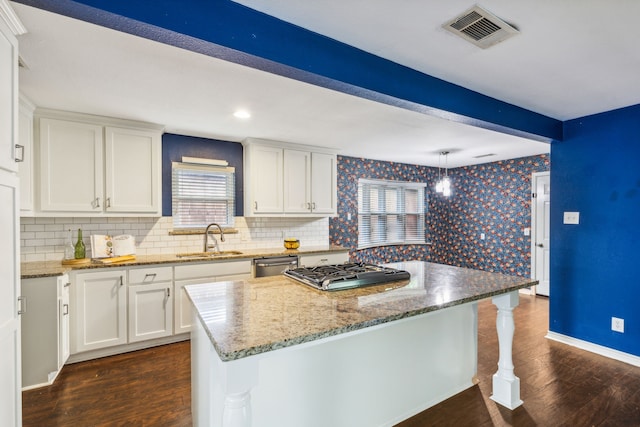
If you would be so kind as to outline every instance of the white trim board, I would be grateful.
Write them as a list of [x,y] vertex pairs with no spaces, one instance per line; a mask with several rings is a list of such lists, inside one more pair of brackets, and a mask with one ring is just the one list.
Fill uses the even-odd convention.
[[629,364],[640,367],[640,357],[603,346],[554,332],[548,331],[546,338],[578,348]]

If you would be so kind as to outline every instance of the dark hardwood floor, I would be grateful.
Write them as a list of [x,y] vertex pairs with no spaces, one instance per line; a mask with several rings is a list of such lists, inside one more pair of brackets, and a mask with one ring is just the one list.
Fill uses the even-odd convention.
[[[640,426],[640,368],[629,365],[545,339],[548,322],[548,299],[523,295],[515,312],[514,362],[516,374],[521,380],[521,396],[525,404],[512,412],[491,401],[491,378],[497,368],[498,348],[495,324],[496,309],[488,300],[479,303],[479,340],[478,373],[479,384],[401,423],[396,427],[457,426]],[[191,426],[189,341],[121,355],[66,366],[53,386],[23,392],[23,426]]]

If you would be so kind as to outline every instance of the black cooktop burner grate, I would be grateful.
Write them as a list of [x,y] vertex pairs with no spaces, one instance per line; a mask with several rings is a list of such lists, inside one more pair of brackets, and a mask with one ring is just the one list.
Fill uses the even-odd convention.
[[321,265],[313,267],[302,267],[285,271],[285,275],[301,282],[322,290],[334,290],[373,285],[386,282],[409,279],[411,275],[405,271],[377,265],[364,263],[344,263],[346,264],[326,265]]

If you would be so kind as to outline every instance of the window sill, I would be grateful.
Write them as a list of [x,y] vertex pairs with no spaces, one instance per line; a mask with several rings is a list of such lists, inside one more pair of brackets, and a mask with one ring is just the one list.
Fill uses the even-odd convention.
[[[191,229],[179,229],[171,230],[167,233],[170,235],[203,235],[205,232],[205,228],[195,228]],[[223,234],[237,234],[240,232],[234,228],[223,228]],[[210,232],[212,234],[220,234],[220,232],[217,228],[215,229],[211,229]]]

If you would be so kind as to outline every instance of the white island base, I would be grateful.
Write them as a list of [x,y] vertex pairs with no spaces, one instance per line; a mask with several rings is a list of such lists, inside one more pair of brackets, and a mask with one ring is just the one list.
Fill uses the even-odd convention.
[[[194,426],[253,427],[322,427],[391,426],[420,412],[474,385],[477,368],[477,301],[326,338],[226,362],[221,361],[198,317],[194,315],[192,338],[192,412]],[[512,309],[519,303],[516,291],[492,299],[499,309],[498,322],[501,355],[499,369],[494,378],[494,400],[512,409],[522,403],[519,398],[519,380],[513,374],[511,355],[513,327]]]

